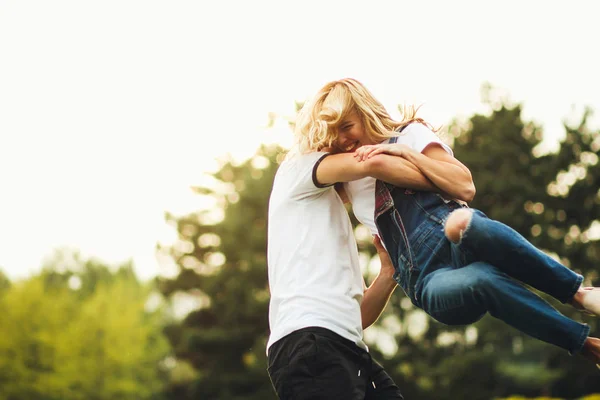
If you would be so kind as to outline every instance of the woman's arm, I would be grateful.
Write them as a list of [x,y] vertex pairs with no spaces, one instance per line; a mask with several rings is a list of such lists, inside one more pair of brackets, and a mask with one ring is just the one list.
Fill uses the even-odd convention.
[[359,161],[366,162],[383,154],[387,154],[401,157],[412,164],[438,188],[453,198],[469,202],[475,197],[475,186],[469,169],[445,150],[437,142],[432,142],[420,153],[403,144],[385,144],[361,147],[355,152],[355,156]]
[[475,195],[476,191],[470,170],[463,164],[446,151],[438,144],[434,143],[426,147],[421,154],[409,148],[402,157],[417,166],[422,173],[429,178],[432,182],[454,198],[468,202],[472,201]]

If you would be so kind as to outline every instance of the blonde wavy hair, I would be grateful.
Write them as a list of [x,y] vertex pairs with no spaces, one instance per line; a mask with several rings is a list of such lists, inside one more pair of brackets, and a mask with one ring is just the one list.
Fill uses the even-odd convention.
[[411,106],[398,107],[402,114],[402,121],[397,121],[392,118],[384,107],[363,84],[351,77],[327,83],[312,99],[304,104],[297,117],[294,130],[295,142],[291,152],[296,153],[304,153],[318,151],[332,147],[338,136],[338,129],[341,123],[353,112],[357,112],[362,121],[368,136],[372,141],[378,143],[398,134],[397,131],[409,124],[415,122],[419,122],[435,130],[422,119],[415,117],[419,107]]

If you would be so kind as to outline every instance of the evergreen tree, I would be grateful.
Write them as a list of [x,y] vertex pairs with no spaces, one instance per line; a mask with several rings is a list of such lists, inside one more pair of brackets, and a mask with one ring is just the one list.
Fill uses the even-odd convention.
[[181,323],[174,323],[165,330],[179,362],[188,362],[198,373],[192,382],[173,383],[170,393],[173,398],[246,399],[263,399],[275,398],[267,373],[265,347],[268,334],[268,306],[269,296],[266,265],[267,207],[278,156],[283,151],[279,147],[263,147],[253,157],[240,165],[228,160],[214,176],[216,183],[213,187],[198,187],[198,194],[215,198],[224,218],[214,221],[215,210],[204,210],[179,218],[169,215],[168,219],[176,223],[180,242],[167,250],[180,267],[180,274],[174,280],[160,279],[159,284],[162,292],[168,296],[178,292],[191,293],[202,300],[202,306],[188,315]]
[[[598,166],[598,152],[600,135],[587,129],[587,111],[578,127],[565,126],[566,136],[560,143],[558,152],[537,156],[542,138],[542,128],[521,119],[521,106],[508,106],[502,103],[494,109],[490,116],[477,115],[471,118],[471,127],[458,136],[454,147],[456,154],[472,170],[478,193],[472,206],[514,228],[539,248],[559,258],[562,263],[584,275],[586,284],[598,284],[598,242],[590,240],[590,229],[599,215],[597,190],[600,176]],[[565,351],[528,337],[488,317],[477,325],[480,339],[480,349],[491,348],[496,355],[495,376],[502,385],[494,395],[508,395],[518,393],[529,395],[543,395],[551,393],[558,396],[573,397],[600,390],[600,380],[595,379],[596,372],[590,364],[579,356],[568,357]],[[562,312],[576,320],[583,321],[591,325],[593,334],[598,326],[593,318],[586,317],[569,306],[563,306],[554,299],[542,294],[545,299]]]
[[[536,156],[542,139],[542,128],[521,119],[521,107],[500,102],[489,115],[475,115],[465,124],[455,124],[450,131],[454,139],[453,147],[456,156],[471,169],[477,189],[477,195],[471,206],[512,227],[541,249],[559,256],[563,263],[584,274],[587,284],[598,284],[597,241],[593,241],[593,224],[598,215],[597,168],[598,132],[592,133],[586,126],[587,113],[578,128],[566,127],[567,136],[560,144],[560,152]],[[569,357],[565,351],[527,336],[491,317],[487,316],[474,325],[477,341],[468,340],[468,329],[447,327],[430,319],[426,333],[416,341],[401,335],[396,339],[400,343],[407,342],[406,353],[397,352],[389,362],[397,382],[403,382],[416,397],[425,399],[480,398],[484,399],[515,394],[537,396],[550,394],[572,398],[600,390],[600,381],[592,365],[579,356]],[[591,325],[593,334],[597,328],[596,321],[542,294],[544,298],[567,315]],[[397,293],[387,311],[401,316],[401,321],[406,323],[406,311],[401,308],[403,295]],[[440,338],[453,338],[455,342],[441,347]],[[411,368],[400,368],[408,363]],[[570,170],[573,176],[565,175]]]
[[[191,365],[195,373],[173,383],[169,390],[172,398],[265,399],[275,398],[266,371],[265,345],[268,334],[268,292],[266,266],[266,222],[268,198],[281,149],[263,146],[254,157],[240,165],[227,161],[214,176],[216,185],[197,189],[200,194],[215,199],[222,219],[214,219],[215,210],[204,210],[182,217],[167,216],[176,226],[181,240],[167,250],[181,269],[176,279],[160,279],[162,293],[168,296],[184,291],[200,299],[201,306],[180,323],[175,322],[165,330],[180,366]],[[472,205],[517,230],[539,248],[559,256],[562,262],[585,275],[587,284],[598,283],[598,235],[597,231],[599,168],[598,164],[599,134],[586,128],[587,113],[578,127],[566,127],[567,133],[558,153],[539,155],[543,129],[534,123],[522,120],[520,105],[510,106],[501,101],[490,105],[490,114],[472,116],[467,123],[453,123],[448,136],[457,157],[471,169],[477,188],[477,195]],[[490,316],[469,327],[449,327],[437,322],[413,306],[398,289],[379,321],[364,333],[374,357],[381,361],[408,398],[444,400],[459,398],[487,399],[516,394],[535,396],[552,394],[571,398],[600,390],[595,368],[580,357],[569,357],[565,351],[526,336]],[[377,262],[368,232],[353,218],[367,285],[376,274]],[[561,312],[591,324],[593,333],[597,328],[596,321],[548,298]]]

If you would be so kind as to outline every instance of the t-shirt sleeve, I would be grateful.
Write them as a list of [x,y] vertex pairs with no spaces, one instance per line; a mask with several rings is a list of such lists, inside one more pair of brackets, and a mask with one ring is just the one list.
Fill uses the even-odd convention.
[[437,143],[441,145],[450,155],[453,155],[453,152],[451,148],[440,140],[436,133],[426,126],[420,123],[415,123],[410,125],[406,129],[406,135],[410,134],[414,139],[412,148],[416,151],[421,152],[431,143]]
[[316,179],[316,169],[322,160],[330,154],[323,152],[314,152],[295,156],[293,159],[287,161],[289,164],[284,175],[289,187],[290,191],[289,195],[294,198],[302,198],[317,194],[333,186],[334,185],[320,185]]

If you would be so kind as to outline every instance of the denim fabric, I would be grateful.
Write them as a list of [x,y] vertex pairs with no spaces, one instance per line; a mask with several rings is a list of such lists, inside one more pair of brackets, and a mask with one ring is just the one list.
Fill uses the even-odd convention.
[[472,209],[472,218],[459,243],[453,243],[445,237],[444,224],[450,212],[465,207],[455,201],[447,202],[435,193],[409,190],[396,187],[377,181],[375,219],[382,239],[395,266],[395,279],[415,305],[440,322],[450,325],[470,324],[484,316],[486,312],[529,335],[568,350],[571,354],[580,351],[589,333],[589,327],[565,317],[544,300],[525,287],[524,283],[550,295],[564,303],[571,299],[581,284],[583,277],[562,265],[532,245],[516,231],[504,224],[490,219],[480,211]]

